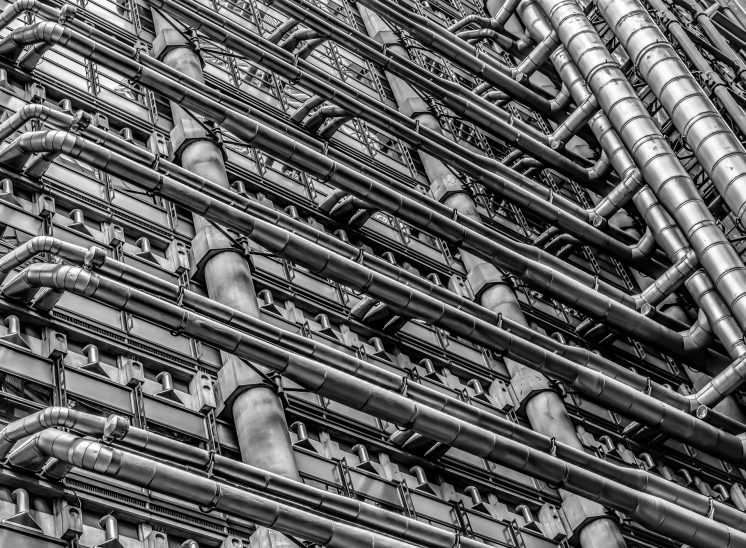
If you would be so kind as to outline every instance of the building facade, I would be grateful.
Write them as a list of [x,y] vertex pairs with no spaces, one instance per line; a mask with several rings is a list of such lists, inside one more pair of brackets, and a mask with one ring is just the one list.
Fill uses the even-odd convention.
[[429,547],[614,548],[746,547],[746,459],[744,403],[746,303],[746,149],[746,12],[733,0],[486,0],[14,0],[0,3],[0,370],[0,547],[156,548]]

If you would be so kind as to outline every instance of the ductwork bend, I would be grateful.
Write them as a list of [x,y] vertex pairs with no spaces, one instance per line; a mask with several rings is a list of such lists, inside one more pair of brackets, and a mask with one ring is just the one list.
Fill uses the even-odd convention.
[[[330,366],[387,389],[396,390],[401,383],[401,378],[374,365],[275,327],[187,290],[181,293],[182,306],[271,343],[313,359],[317,359]],[[553,445],[550,439],[458,400],[447,397],[432,389],[416,384],[410,384],[407,393],[409,398],[523,443],[542,451],[551,451]],[[678,503],[689,491],[682,488],[677,491],[671,484],[639,472],[616,467],[569,446],[555,443],[557,456],[614,480],[620,481],[698,512],[706,511],[710,504],[696,497],[690,502]],[[177,300],[180,293],[177,286],[107,257],[103,250],[95,248],[88,250],[68,243],[69,248],[66,256],[69,260],[83,262],[109,278],[173,301]],[[27,249],[52,249],[62,247],[54,239],[47,237],[36,237],[16,251],[0,259],[0,269],[9,270],[30,258]],[[19,439],[44,427],[63,424],[54,424],[31,417],[26,422],[31,426],[0,433],[0,439],[6,439],[8,444],[0,446],[0,457],[4,456],[3,447],[9,448]],[[670,391],[666,399],[663,387],[657,387],[648,380],[647,391],[657,398],[672,400],[680,405],[687,402],[687,398]],[[717,516],[724,515],[724,523],[741,528],[741,514],[728,514],[728,506],[717,509]],[[28,299],[30,292],[23,288],[20,293]],[[637,385],[644,381],[641,377]]]
[[697,255],[702,266],[714,282],[716,288],[729,307],[741,327],[746,326],[746,280],[746,268],[705,205],[688,173],[683,167],[616,62],[581,9],[574,0],[537,0],[547,14],[553,27],[624,143],[631,152],[645,180],[667,210],[671,213]]
[[[470,334],[483,333],[487,336],[474,337],[497,351],[505,351],[510,357],[523,364],[569,383],[582,394],[592,399],[598,399],[611,409],[634,418],[647,426],[658,427],[667,434],[678,439],[685,437],[687,442],[724,459],[739,462],[744,458],[744,449],[741,440],[705,424],[683,411],[679,411],[661,401],[610,378],[579,366],[554,354],[549,353],[500,329],[462,313],[454,313],[454,321],[445,325],[456,325],[456,321],[469,326]],[[263,347],[259,355],[239,355],[233,346],[225,349],[217,343],[225,339],[219,334],[226,329],[235,335],[236,331],[202,317],[188,330],[182,326],[193,314],[157,298],[148,296],[80,268],[60,265],[33,265],[5,284],[1,294],[30,302],[39,286],[52,287],[85,295],[94,295],[98,301],[146,318],[170,329],[180,329],[186,334],[230,352],[272,368],[277,364],[265,362],[282,349],[253,341]],[[398,313],[411,306],[422,307],[415,292],[400,293],[396,292],[379,295]],[[255,230],[245,232],[263,243],[262,233],[275,232],[277,228],[255,219]],[[271,252],[295,248],[298,244],[291,235],[283,247],[269,246]],[[325,275],[324,268],[335,270],[342,268],[335,260],[320,269],[317,262],[311,269]],[[348,260],[350,280],[359,278],[365,270],[353,267]],[[372,287],[377,277],[366,274],[367,284]]]
[[[48,429],[26,441],[8,457],[11,464],[35,468],[51,457],[84,469],[200,505],[254,520],[259,524],[330,546],[382,546],[400,547],[412,545],[344,524],[338,523],[258,496],[236,487],[223,484],[218,487],[214,481],[158,462],[53,429]],[[746,534],[703,517],[655,497],[637,492],[626,486],[599,478],[578,467],[564,463],[555,457],[536,452],[504,438],[487,434],[463,422],[458,430],[443,429],[441,425],[429,424],[428,412],[421,416],[416,404],[398,405],[404,398],[386,391],[368,390],[348,397],[364,407],[373,407],[395,423],[412,425],[417,430],[432,430],[441,441],[453,439],[454,446],[467,446],[476,454],[501,463],[600,502],[627,514],[636,521],[680,541],[704,548],[738,547],[746,543]]]
[[166,465],[149,458],[126,452],[93,440],[83,439],[71,434],[52,429],[48,429],[30,439],[10,455],[9,463],[24,467],[33,467],[49,459],[53,458],[78,468],[119,480],[123,482],[182,500],[203,508],[221,511],[230,515],[250,520],[257,524],[331,548],[348,548],[352,546],[364,548],[413,548],[413,544],[352,525],[335,521],[321,515],[287,505],[249,491],[171,466]]

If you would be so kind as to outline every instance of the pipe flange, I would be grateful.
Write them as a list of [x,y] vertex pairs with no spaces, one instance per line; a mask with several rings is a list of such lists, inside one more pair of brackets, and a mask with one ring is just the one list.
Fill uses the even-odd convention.
[[202,69],[205,65],[205,62],[194,42],[186,39],[180,32],[173,28],[167,28],[158,33],[152,44],[152,53],[153,57],[160,61],[171,51],[178,48],[189,48],[199,59]]

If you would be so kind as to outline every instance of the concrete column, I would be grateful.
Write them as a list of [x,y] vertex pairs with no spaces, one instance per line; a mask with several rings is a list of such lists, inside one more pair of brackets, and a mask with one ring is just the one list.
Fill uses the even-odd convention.
[[[522,406],[533,429],[579,450],[583,448],[561,398],[546,378],[542,375],[510,359],[504,359],[517,393],[523,396]],[[563,507],[583,548],[622,548],[626,546],[616,522],[609,519],[603,507],[595,503],[562,491]],[[527,323],[512,288],[496,268],[482,259],[462,250],[461,255],[470,282],[483,306],[523,325]],[[481,220],[474,202],[448,167],[438,159],[418,149],[418,154],[425,170],[433,195],[444,204],[477,221]],[[409,84],[387,72],[386,77],[391,87],[400,111],[435,131],[441,131],[438,121],[429,111],[425,103]],[[385,45],[389,51],[406,57],[408,53],[398,42],[396,35],[378,15],[362,6],[357,5],[369,35]]]
[[[247,463],[296,480],[299,477],[283,407],[272,384],[235,357],[223,354],[223,366],[218,383],[226,412],[231,412],[235,423],[242,460]],[[243,312],[258,317],[259,309],[249,263],[243,253],[220,231],[200,216],[194,215],[196,236],[193,241],[193,250],[210,298]],[[178,105],[171,103],[174,125],[172,139],[176,160],[185,168],[226,188],[229,184],[221,148],[197,121]],[[164,63],[200,82],[204,82],[201,59],[182,35],[157,13],[153,12],[156,34],[153,53]],[[292,548],[297,546],[283,535],[260,527],[252,537],[251,546],[255,548]]]

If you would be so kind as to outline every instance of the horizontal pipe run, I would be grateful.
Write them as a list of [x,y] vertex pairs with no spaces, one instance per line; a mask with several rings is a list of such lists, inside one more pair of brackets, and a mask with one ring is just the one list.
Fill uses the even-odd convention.
[[[0,440],[7,440],[5,444],[0,443],[0,459],[4,459],[15,443],[49,428],[72,428],[76,431],[96,437],[106,434],[113,426],[117,426],[116,445],[202,470],[211,464],[213,474],[224,479],[239,482],[264,492],[352,522],[357,522],[408,541],[432,545],[451,546],[454,536],[441,529],[381,510],[353,499],[324,491],[257,468],[166,437],[122,423],[63,408],[48,408],[11,423],[0,434]],[[742,531],[746,530],[746,514],[718,501],[713,501],[697,492],[636,468],[620,466],[561,443],[492,414],[481,413],[490,420],[473,423],[544,452],[551,452],[554,446],[556,456],[636,489],[661,498],[703,515],[707,515],[712,511],[711,519],[734,527]],[[461,539],[472,543],[464,545],[475,548],[482,544],[470,539]],[[440,398],[432,400],[423,397],[420,402],[429,405]],[[492,420],[497,424],[503,423],[505,427],[496,427]],[[468,415],[457,415],[471,421]],[[413,389],[421,385],[410,384]],[[459,406],[468,404],[456,401]]]
[[[17,139],[14,145],[0,154],[2,161],[10,160],[14,150],[20,151],[24,158],[29,153],[39,153],[57,150],[104,170],[111,169],[119,176],[150,191],[154,191],[182,206],[250,236],[259,222],[265,230],[271,228],[268,233],[254,232],[254,238],[268,249],[278,249],[284,256],[308,267],[313,271],[326,271],[331,278],[385,300],[393,294],[416,291],[400,284],[392,279],[372,273],[356,261],[359,256],[359,249],[350,257],[339,256],[308,240],[294,236],[275,226],[266,223],[202,193],[203,188],[191,189],[176,181],[158,174],[117,154],[97,146],[76,135],[57,131],[28,133]],[[448,307],[443,310],[444,302],[423,294],[425,309],[408,299],[404,308],[397,302],[394,309],[405,314],[438,323],[443,327],[468,338],[473,337],[471,324],[476,319],[469,314],[451,325],[450,319],[454,313],[463,314]],[[609,316],[614,309],[643,318],[651,330],[655,325],[661,335],[665,328],[632,310],[608,299],[604,305],[604,315]],[[577,291],[587,291],[574,288],[567,292],[574,292],[576,298],[581,298]],[[490,347],[495,346],[488,337],[483,343]],[[568,284],[577,287],[572,281],[562,281],[562,288]],[[679,333],[681,345],[688,344]],[[554,272],[550,281],[554,281],[559,276]],[[371,274],[378,284],[371,285]],[[288,247],[288,236],[293,243]],[[335,263],[338,269],[330,266]],[[440,311],[433,316],[435,309]],[[498,352],[505,350],[497,347]],[[237,205],[234,198],[232,205]]]
[[[525,365],[572,383],[580,392],[593,398],[601,398],[608,407],[624,414],[629,414],[644,424],[652,426],[659,425],[668,434],[678,438],[683,434],[688,438],[687,442],[697,446],[703,446],[718,456],[739,461],[743,458],[743,447],[740,441],[710,427],[684,412],[675,410],[662,402],[618,382],[585,369],[556,355],[541,351],[532,344],[518,339],[497,327],[477,321],[467,315],[456,313],[457,318],[447,324],[472,323],[471,332],[484,332],[487,338],[477,337],[498,351],[507,351],[509,355]],[[43,283],[61,289],[90,295],[103,284],[114,284],[111,294],[120,295],[133,291],[115,282],[100,278],[91,273],[78,269],[79,273],[73,276],[73,267],[35,265],[26,269],[23,274],[6,283],[2,293],[8,296],[28,299],[33,293],[33,287]],[[144,314],[152,321],[168,321],[169,314],[190,314],[176,307],[165,316],[156,313],[172,306],[154,297],[147,305],[153,308],[148,312],[139,306],[128,310],[136,315]],[[401,295],[406,303],[402,309],[402,301],[384,293],[378,294],[398,312],[422,299],[411,300],[415,293]],[[253,232],[240,230],[253,238],[265,231],[272,233],[277,228],[255,219]],[[129,302],[129,298],[122,302],[118,296],[106,304],[121,308]],[[75,281],[87,277],[95,277],[95,283],[87,282],[82,286]],[[296,245],[289,242],[280,250],[271,245],[270,250],[281,252]],[[324,267],[335,270],[345,268],[333,261]],[[199,339],[204,336],[204,332],[198,330],[189,334]],[[374,285],[375,276],[368,279],[369,293]],[[352,279],[360,275],[350,271]],[[208,332],[221,328],[213,325]],[[263,237],[256,240],[264,244]]]
[[[63,407],[50,407],[9,423],[0,433],[0,460],[4,460],[14,446],[31,435],[40,433],[49,428],[64,428],[97,438],[103,437],[125,448],[189,466],[202,471],[212,465],[212,474],[227,480],[239,482],[255,490],[311,509],[415,544],[451,548],[457,540],[456,534],[362,502],[356,499],[338,495],[232,459],[148,431],[133,427],[116,416],[105,418]],[[474,539],[461,539],[462,545],[469,548],[482,548],[484,544]]]
[[600,105],[639,166],[645,180],[686,236],[701,265],[713,281],[717,290],[742,328],[746,325],[746,271],[745,266],[704,203],[691,178],[639,98],[616,61],[606,48],[602,40],[575,0],[538,0],[580,72],[597,98]]
[[[205,192],[211,197],[229,203],[240,200],[239,208],[311,240],[332,251],[348,256],[358,256],[358,261],[378,272],[397,279],[446,303],[466,311],[491,323],[497,323],[498,317],[472,301],[467,300],[374,256],[362,253],[354,247],[289,217],[280,215],[274,210],[260,204],[243,199],[231,192],[221,188],[182,168],[165,160],[156,161],[155,157],[149,152],[123,140],[110,132],[104,132],[93,126],[87,126],[85,133],[91,133],[98,144],[106,144],[108,148],[122,154],[127,158],[146,165],[157,165],[160,171],[191,187]],[[610,375],[634,386],[643,387],[650,384],[649,379],[631,375],[627,371],[583,348],[564,345],[548,337],[503,318],[504,327],[521,337],[600,372]],[[21,253],[28,258],[38,250],[53,251],[47,248],[52,245],[65,246],[64,242],[51,244],[49,239],[34,239],[0,260],[0,283],[9,272],[24,262],[13,261],[15,254]],[[27,105],[0,125],[0,134],[12,134],[36,114],[50,109],[37,105]],[[69,125],[71,116],[54,111],[55,115],[61,115],[61,125]],[[65,253],[60,248],[55,254],[70,260],[69,244]],[[664,390],[659,397],[676,405],[676,400],[669,401]],[[82,261],[84,251],[81,247],[78,252]],[[79,113],[76,118],[82,117]]]
[[[467,225],[470,229],[478,231],[487,237],[498,240],[505,245],[510,247],[525,257],[544,263],[553,268],[557,268],[590,286],[594,286],[615,298],[623,301],[625,297],[618,289],[595,279],[589,275],[571,267],[556,258],[533,247],[521,244],[488,229],[470,219],[463,218],[461,222]],[[102,131],[92,126],[88,126],[83,133],[101,144],[106,144],[108,148],[117,147],[113,150],[121,151],[121,141],[116,140],[111,133]],[[24,124],[15,122],[20,122],[16,116],[2,123],[3,132],[12,132],[20,128]],[[437,202],[418,194],[414,196],[420,201],[425,201],[430,207],[448,214],[448,209]],[[148,154],[142,149],[136,149],[141,150],[143,154]],[[400,187],[401,191],[409,190]],[[58,112],[57,116],[65,116]],[[48,109],[48,107],[39,107],[43,109]],[[143,159],[143,163],[149,163]]]
[[[317,93],[322,93],[341,107],[413,144],[482,181],[492,190],[511,199],[511,188],[498,189],[495,174],[499,174],[514,184],[535,194],[544,201],[551,200],[546,189],[500,164],[456,145],[448,138],[427,127],[420,127],[419,134],[411,132],[419,127],[410,119],[395,110],[384,107],[372,111],[371,101],[351,90],[351,101],[339,96],[340,90],[347,92],[345,86],[335,83],[334,89],[313,87],[327,80],[318,67],[297,63],[304,71],[298,76]],[[473,116],[477,123],[486,123],[495,116],[503,116],[507,120],[507,114],[449,81],[436,78],[389,48],[384,50],[382,45],[365,36],[356,34],[352,41],[347,29],[340,29],[339,21],[330,22],[323,19],[323,11],[309,5],[299,6],[292,2],[278,4],[283,10],[301,18],[305,23],[375,62],[386,66],[386,70],[443,98],[449,95],[459,95],[459,104],[450,104],[451,108],[468,115],[466,108],[488,109],[492,116],[483,110]],[[281,62],[278,53],[260,37],[240,32],[230,21],[213,12],[200,11],[199,3],[188,0],[179,3],[164,0],[162,8],[179,18],[196,26],[213,39],[257,62],[267,64],[268,56],[257,54],[257,47],[278,58],[272,67],[282,74],[287,72],[276,66]],[[570,214],[585,219],[586,215],[579,205],[555,195],[551,201]],[[574,178],[582,178],[588,175],[585,168],[574,173]],[[514,127],[512,137],[519,137]],[[511,120],[511,124],[519,124],[517,120]],[[427,148],[437,144],[437,149]],[[405,128],[404,134],[400,126]]]
[[[35,265],[27,268],[13,283],[13,294],[23,283],[32,287],[42,280],[64,290],[90,297],[138,316],[145,316],[164,327],[181,330],[185,334],[201,340],[208,340],[213,346],[242,358],[253,361],[277,371],[315,393],[368,413],[441,442],[528,474],[626,513],[633,519],[682,541],[706,547],[738,546],[738,542],[746,542],[745,534],[697,515],[690,511],[615,482],[604,479],[580,467],[566,463],[554,456],[539,452],[462,420],[416,403],[399,394],[375,387],[362,380],[327,367],[322,364],[262,343],[226,326],[184,310],[179,307],[78,268],[55,265]],[[25,449],[19,448],[15,453],[22,453]],[[739,449],[743,454],[743,446],[739,443]],[[721,434],[720,444],[725,439]]]
[[[181,292],[177,286],[110,258],[101,250],[83,248],[69,244],[65,258],[77,263],[96,264],[95,271],[113,280],[173,301],[180,299],[183,306],[236,329],[310,358],[319,360],[325,364],[387,389],[396,390],[403,383],[401,378],[370,363],[288,332],[190,291]],[[707,512],[710,503],[703,497],[694,496],[691,491],[637,470],[617,467],[563,444],[556,444],[555,451],[559,457],[607,477],[663,498],[697,512]],[[418,384],[409,384],[407,394],[412,400],[435,408],[542,451],[552,451],[552,440],[533,431]],[[20,266],[19,260],[29,260],[28,249],[47,250],[62,248],[60,241],[49,237],[36,237],[0,260],[0,268],[8,269],[12,265]],[[717,506],[716,516],[723,515],[724,523],[746,531],[746,514],[730,512],[726,505]],[[24,435],[28,429],[23,429],[14,436],[6,436],[18,442],[18,434]],[[688,399],[672,391],[683,404]],[[650,384],[647,391],[664,390]],[[0,458],[4,455],[0,444]],[[45,427],[50,425],[45,422],[39,424]],[[39,421],[29,421],[34,425]]]
[[[656,345],[662,343],[673,353],[688,352],[681,335],[667,330],[659,324],[650,321],[612,299],[596,297],[594,304],[578,297],[592,295],[587,288],[573,279],[536,264],[465,227],[468,223],[436,213],[420,202],[407,198],[372,180],[365,175],[332,161],[324,155],[256,122],[250,118],[227,109],[215,101],[203,96],[197,96],[191,93],[184,97],[182,93],[173,93],[173,97],[204,115],[217,118],[226,127],[249,142],[255,143],[283,161],[329,181],[379,208],[393,213],[420,228],[479,255],[513,274],[535,283],[540,283],[543,288],[565,298],[572,296],[570,305],[582,305],[591,316],[596,316],[621,329],[629,329],[631,334]],[[120,59],[123,71],[144,84],[160,89],[167,95],[174,82],[127,59]],[[57,147],[51,133],[48,139],[38,135],[33,140],[27,136],[18,139],[16,145],[28,148],[27,153]],[[91,55],[101,50],[81,40],[82,44],[75,44]],[[77,42],[70,32],[66,41],[69,46]],[[8,149],[2,155],[8,161],[14,153]],[[187,79],[182,75],[173,77],[178,80]],[[55,137],[65,139],[60,133]],[[568,286],[576,289],[568,291]]]
[[[666,388],[650,379],[634,373],[584,348],[562,344],[554,339],[488,310],[476,303],[414,275],[380,259],[363,253],[357,260],[362,266],[394,279],[447,305],[463,311],[490,324],[499,324],[506,330],[557,355],[564,357],[582,366],[611,377],[638,390],[645,391],[655,398],[682,410],[688,410],[688,403],[683,396]],[[117,262],[92,249],[88,250],[50,237],[41,236],[33,238],[0,259],[0,283],[11,272],[39,253],[52,253],[74,264],[100,264],[97,269],[109,278],[136,286],[170,299],[175,299],[175,290],[164,281]],[[212,311],[216,305],[209,299],[185,292],[184,303],[195,310]],[[281,218],[272,210],[267,211],[259,205],[253,213],[259,218],[276,225],[283,226]],[[218,317],[227,321],[234,317],[233,313],[219,308]],[[297,233],[293,224],[283,227]],[[241,209],[251,210],[240,203]],[[169,163],[163,162],[164,168]]]
[[53,429],[47,429],[31,438],[10,454],[9,462],[14,465],[32,467],[37,463],[53,458],[76,467],[187,502],[198,507],[221,511],[232,516],[248,519],[259,525],[330,548],[412,548],[413,544],[352,525],[332,520],[324,516],[288,505],[238,487],[210,479],[201,474],[196,474],[109,446],[97,441],[80,438],[76,435]]
[[[616,240],[628,238],[624,233],[607,227],[608,235],[587,224],[589,213],[577,204],[551,193],[536,183],[496,162],[460,147],[430,128],[418,125],[397,111],[386,107],[376,109],[369,107],[374,101],[351,90],[347,98],[338,88],[345,89],[343,84],[336,83],[333,87],[327,82],[328,76],[318,67],[295,60],[285,60],[280,52],[265,40],[242,31],[240,36],[226,31],[224,27],[230,28],[231,22],[212,12],[207,12],[196,3],[192,5],[191,0],[175,3],[167,0],[162,7],[167,11],[173,10],[176,16],[188,21],[216,40],[292,79],[299,78],[317,92],[322,93],[347,111],[366,120],[441,159],[470,175],[494,192],[557,223],[576,237],[644,270],[650,262],[636,247],[626,245]],[[595,168],[585,173],[593,178],[597,177]],[[257,46],[273,54],[258,53]],[[247,38],[255,41],[257,45],[248,45]],[[219,25],[210,22],[213,18],[220,21]],[[386,70],[394,70],[394,65],[390,64]],[[294,64],[303,69],[299,73]]]

